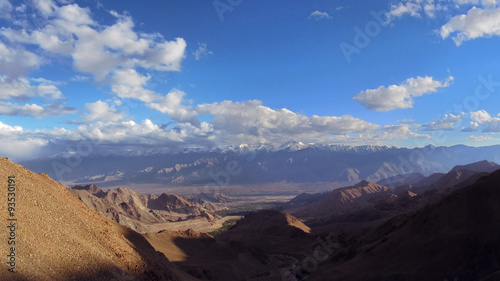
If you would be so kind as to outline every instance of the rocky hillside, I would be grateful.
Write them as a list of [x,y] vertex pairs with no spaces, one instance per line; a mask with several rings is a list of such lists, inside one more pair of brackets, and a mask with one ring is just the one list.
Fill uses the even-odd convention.
[[[12,229],[2,228],[2,237],[13,237],[11,246],[4,240],[0,245],[0,250],[3,254],[12,253],[11,265],[3,261],[0,266],[0,280],[7,280],[147,280],[179,280],[173,272],[177,271],[164,256],[157,254],[153,247],[140,235],[99,215],[73,196],[63,187],[43,174],[34,174],[22,166],[14,163],[5,158],[0,158],[0,177],[3,192],[0,192],[0,201],[4,204],[2,216],[5,223],[9,217],[15,219]],[[10,215],[7,211],[7,198],[16,198],[12,201]],[[13,194],[8,194],[8,177],[12,177],[11,188]],[[18,273],[10,274],[8,268],[12,268]]]
[[169,222],[180,221],[201,217],[211,222],[219,218],[215,213],[217,207],[211,204],[198,199],[190,201],[186,198],[180,196],[163,194],[159,195],[144,195],[127,188],[112,189],[105,191],[94,185],[88,185],[86,186],[76,186],[69,189],[72,194],[83,202],[90,208],[96,211],[102,215],[119,223],[129,227],[141,233],[147,232],[151,229],[150,225]]
[[384,200],[393,196],[392,192],[389,188],[373,183],[365,181],[360,181],[357,185],[336,189],[322,196],[305,204],[297,206],[291,201],[292,204],[288,204],[285,210],[292,214],[305,219],[317,217],[323,217],[329,214],[339,214],[353,211],[374,205],[378,202]]
[[[500,180],[500,172],[496,172],[481,178],[469,186],[459,189],[438,202],[429,205],[415,212],[394,217],[381,225],[363,233],[344,235],[344,248],[339,249],[338,253],[311,275],[309,280],[403,280],[407,281],[428,280],[468,280],[487,281],[500,280],[500,243],[498,237],[500,226],[500,189],[498,184]],[[335,279],[329,278],[336,275]]]

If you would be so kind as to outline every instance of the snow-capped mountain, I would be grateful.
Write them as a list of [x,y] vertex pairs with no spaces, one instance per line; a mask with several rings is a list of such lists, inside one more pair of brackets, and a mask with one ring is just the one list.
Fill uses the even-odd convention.
[[28,161],[21,163],[33,171],[45,173],[57,180],[82,184],[93,183],[105,184],[154,183],[166,185],[219,184],[253,184],[283,182],[301,183],[322,182],[345,184],[355,183],[363,179],[376,182],[384,178],[405,174],[416,173],[427,175],[438,172],[445,172],[457,165],[485,160],[500,162],[500,146],[480,147],[455,146],[451,147],[439,147],[429,146],[411,149],[391,146],[360,146],[309,144],[294,141],[290,141],[277,148],[270,144],[253,145],[243,144],[219,148],[196,148],[177,150],[170,150],[162,148],[116,154],[79,156],[78,154],[63,154],[55,158]]

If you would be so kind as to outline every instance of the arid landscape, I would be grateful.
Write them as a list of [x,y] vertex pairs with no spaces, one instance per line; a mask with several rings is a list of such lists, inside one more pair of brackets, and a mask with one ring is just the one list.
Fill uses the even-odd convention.
[[[283,191],[276,196],[276,185],[261,185],[260,194],[237,192],[237,188],[227,188],[233,194],[203,193],[187,195],[162,194],[142,194],[125,187],[104,190],[93,184],[68,187],[51,179],[46,174],[36,174],[2,157],[0,168],[1,178],[15,177],[16,193],[16,274],[7,275],[9,265],[4,263],[2,276],[8,276],[9,280],[372,280],[495,280],[500,277],[500,244],[496,234],[500,228],[500,190],[498,186],[500,179],[500,165],[487,160],[454,167],[446,173],[436,173],[426,176],[419,174],[383,179],[378,183],[362,180],[354,185],[316,193],[302,193],[294,196]],[[5,242],[0,250],[8,253]],[[7,202],[5,191],[0,199]],[[265,186],[275,187],[266,192]]]
[[0,0],[0,265],[0,281],[500,281],[500,0],[319,0],[297,1],[214,0],[150,1],[123,0]]

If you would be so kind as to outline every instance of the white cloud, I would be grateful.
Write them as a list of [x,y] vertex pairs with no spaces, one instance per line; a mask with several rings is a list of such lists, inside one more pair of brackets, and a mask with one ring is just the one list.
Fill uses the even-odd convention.
[[116,70],[113,74],[111,81],[112,87],[112,92],[121,98],[134,98],[140,100],[144,102],[152,102],[156,97],[156,93],[152,91],[148,90],[144,88],[151,76],[144,76],[139,74],[136,70],[132,69],[125,69],[123,70]]
[[221,133],[221,138],[225,138],[228,143],[236,143],[240,140],[246,143],[252,142],[257,143],[282,143],[290,139],[299,139],[309,142],[316,142],[334,135],[338,135],[352,133],[365,133],[377,130],[379,126],[348,115],[338,117],[336,116],[315,116],[309,117],[295,113],[287,109],[281,109],[275,110],[265,106],[258,100],[239,102],[225,101],[217,103],[199,105],[197,108],[197,114],[208,114],[214,117],[210,122],[213,127],[214,131]]
[[35,147],[46,155],[58,154],[62,146],[74,146],[78,141],[87,140],[94,144],[93,151],[97,153],[114,153],[153,147],[177,148],[186,147],[210,147],[230,145],[237,143],[245,143],[255,145],[265,143],[279,145],[291,139],[309,143],[364,143],[377,144],[389,141],[413,138],[430,138],[429,135],[417,133],[418,124],[402,124],[382,127],[348,115],[342,116],[314,116],[310,117],[284,109],[272,109],[265,106],[259,101],[234,102],[230,101],[194,106],[186,105],[185,94],[180,91],[173,91],[165,96],[166,104],[183,106],[191,116],[208,115],[214,119],[204,122],[183,122],[163,124],[156,124],[147,119],[137,123],[131,120],[123,120],[123,115],[107,102],[100,101],[86,105],[89,113],[83,117],[84,124],[75,129],[68,130],[64,129],[40,130],[31,131],[9,126],[3,129],[9,140],[25,143],[28,139],[37,140]]
[[165,96],[157,98],[154,103],[147,104],[147,106],[151,108],[167,114],[174,120],[178,122],[190,122],[194,124],[199,124],[199,121],[195,118],[197,114],[195,110],[191,107],[184,105],[185,101],[184,100],[186,93],[182,91],[178,90],[173,90]]
[[476,122],[470,122],[468,127],[464,128],[462,128],[461,132],[476,132],[478,130],[479,126],[480,125]]
[[470,115],[471,119],[479,124],[484,126],[483,132],[496,132],[494,133],[500,132],[500,118],[496,117],[493,117],[488,113],[484,110],[479,110],[475,112],[471,112]]
[[471,119],[481,124],[490,122],[495,119],[489,114],[489,113],[484,110],[479,110],[475,112],[471,112],[470,115]]
[[[18,78],[12,79],[5,76],[0,76],[0,99],[4,100],[13,98],[16,99],[27,99],[31,97],[41,97],[47,99],[58,99],[62,97],[62,94],[58,88],[48,80],[43,81],[39,79],[39,85],[32,85],[31,82],[25,78]],[[31,81],[36,82],[38,79],[32,79]]]
[[8,0],[0,0],[0,19],[2,18],[6,19],[10,18],[10,12],[11,12],[13,8],[11,4]]
[[37,86],[37,94],[43,97],[47,97],[53,99],[57,99],[62,97],[62,94],[56,86],[54,85],[41,84]]
[[398,125],[388,125],[383,127],[383,130],[391,134],[386,134],[382,133],[377,137],[385,140],[392,139],[398,139],[419,138],[423,138],[427,139],[432,137],[426,134],[419,134],[413,131],[410,124],[400,124]]
[[461,115],[446,114],[444,119],[437,121],[436,121],[423,125],[424,130],[428,131],[445,130],[453,130],[455,126],[456,123],[462,122],[463,119]]
[[317,20],[327,19],[331,19],[332,17],[326,12],[322,12],[318,10],[316,10],[310,14],[309,18],[312,19],[310,18]]
[[431,4],[425,4],[423,8],[425,13],[427,16],[432,18],[435,17],[436,7],[435,5]]
[[21,47],[13,48],[8,47],[0,41],[0,74],[7,76],[10,78],[16,78],[25,75],[27,71],[31,69],[35,69],[42,65],[43,60],[33,53],[28,51]]
[[5,124],[4,123],[0,121],[0,135],[4,136],[7,135],[14,133],[18,133],[23,132],[23,128],[20,126],[12,126]]
[[89,80],[90,78],[86,76],[78,75],[73,76],[70,80],[76,82],[84,82]]
[[[27,6],[25,5],[27,4],[22,4],[18,6],[15,9],[16,12],[23,13],[25,12]],[[6,1],[8,0],[3,0]]]
[[78,133],[85,139],[96,140],[122,146],[135,145],[135,146],[146,145],[159,145],[178,142],[183,142],[183,136],[187,136],[182,132],[178,132],[168,129],[163,129],[159,126],[155,124],[149,119],[145,119],[140,124],[130,120],[118,122],[97,122],[87,125],[82,125],[78,127]]
[[401,120],[398,120],[397,123],[412,123],[417,122],[413,119],[405,119]]
[[41,106],[36,104],[28,104],[20,105],[13,103],[0,101],[0,115],[15,116],[26,116],[40,118],[47,116],[51,116],[67,114],[76,112],[76,109],[68,107],[61,103],[49,104]]
[[440,34],[443,39],[445,39],[451,36],[458,47],[460,45],[465,41],[483,37],[497,36],[500,35],[500,8],[494,9],[483,9],[474,7],[465,15],[459,15],[454,17],[447,23],[441,27]]
[[391,5],[390,11],[387,14],[389,18],[400,18],[407,15],[415,17],[420,17],[424,15],[428,16],[429,18],[433,18],[440,16],[447,18],[463,11],[464,8],[480,7],[485,8],[494,8],[498,6],[498,0],[420,0],[405,0]]
[[[1,28],[0,34],[15,44],[21,43],[35,45],[55,57],[63,56],[71,59],[75,70],[83,73],[92,75],[95,81],[111,85],[113,93],[120,97],[136,98],[146,102],[151,102],[153,93],[145,88],[149,76],[138,74],[138,69],[164,71],[180,71],[187,43],[180,37],[168,42],[160,34],[152,34],[138,33],[134,31],[135,24],[130,16],[117,14],[114,10],[110,12],[116,19],[115,23],[109,26],[102,25],[92,19],[91,11],[87,8],[83,8],[75,4],[64,5],[60,7],[52,1],[46,0],[36,2],[37,11],[46,18],[42,27],[32,30],[25,29]],[[123,77],[130,78],[127,82]],[[2,52],[0,47],[0,61]],[[39,66],[39,62],[33,66]]]
[[31,158],[36,157],[39,150],[45,146],[49,141],[40,138],[25,136],[24,135],[25,132],[21,126],[11,126],[0,121],[0,135],[2,139],[2,144],[0,147],[0,155],[7,157],[15,158],[16,160],[26,158]]
[[118,121],[122,119],[124,115],[124,113],[118,110],[111,106],[107,103],[100,100],[94,103],[90,103],[84,104],[88,111],[88,114],[82,119],[86,122],[102,121],[107,122],[114,122]]
[[389,13],[390,16],[394,17],[398,17],[398,18],[408,14],[415,17],[419,17],[420,16],[419,11],[422,9],[420,5],[409,1],[405,3],[400,2],[396,5],[393,4]]
[[496,139],[490,136],[470,136],[466,138],[468,139],[466,140],[479,142],[484,141],[494,140]]
[[357,94],[353,99],[359,101],[364,106],[370,109],[378,111],[387,111],[396,109],[413,108],[414,98],[427,94],[437,92],[438,88],[448,87],[453,79],[452,75],[443,82],[437,81],[428,76],[425,77],[409,78],[406,81],[399,85],[392,85],[388,87],[382,86],[376,89],[368,89]]
[[55,12],[56,8],[56,7],[55,3],[51,0],[35,0],[32,2],[34,2],[38,9],[39,13],[43,15],[45,17],[47,17],[51,15]]
[[494,6],[498,4],[498,1],[496,0],[482,0],[483,7],[484,6]]
[[199,60],[210,55],[213,55],[213,52],[207,49],[207,44],[205,43],[198,43],[199,47],[198,48],[193,54],[196,60]]
[[[190,105],[190,101],[185,100],[186,93],[179,90],[174,90],[165,96],[157,99],[152,103],[147,103],[148,107],[169,115],[177,123],[176,128],[189,128],[193,133],[201,128],[204,135],[210,132],[208,139],[212,141],[211,146],[217,146],[223,143],[230,144],[242,142],[247,143],[281,143],[293,138],[316,142],[330,138],[334,135],[353,133],[366,133],[377,130],[380,126],[348,115],[342,116],[320,116],[314,115],[310,117],[296,113],[284,108],[275,110],[262,105],[262,101],[254,100],[240,102],[226,101],[208,104],[202,104],[195,106]],[[197,117],[203,115],[213,117],[210,121],[200,123]],[[211,128],[207,132],[206,128]]]

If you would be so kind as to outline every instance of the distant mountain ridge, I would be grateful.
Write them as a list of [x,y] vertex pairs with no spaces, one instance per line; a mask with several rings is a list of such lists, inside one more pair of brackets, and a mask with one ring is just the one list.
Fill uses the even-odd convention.
[[[284,207],[287,212],[302,219],[315,219],[322,218],[324,224],[324,218],[330,217],[330,221],[343,221],[343,214],[350,214],[350,221],[356,212],[359,217],[355,220],[374,220],[382,217],[394,215],[398,213],[421,207],[426,204],[434,202],[450,194],[454,190],[472,184],[489,173],[500,169],[500,165],[487,161],[479,161],[477,162],[453,167],[448,173],[436,173],[426,177],[420,174],[410,174],[394,179],[389,178],[379,181],[377,184],[363,180],[355,185],[336,189],[328,193],[308,194],[301,194],[288,202]],[[391,189],[380,184],[385,182],[392,183],[396,182],[401,183]]]
[[298,183],[327,182],[345,186],[354,184],[362,180],[377,182],[382,179],[416,172],[425,176],[440,172],[447,172],[456,165],[484,160],[500,162],[500,145],[485,147],[470,147],[461,145],[449,147],[439,147],[429,146],[411,149],[388,146],[356,146],[307,144],[290,142],[277,149],[270,145],[264,145],[260,147],[253,147],[246,145],[233,146],[225,149],[203,149],[187,150],[180,152],[143,154],[139,153],[128,155],[93,155],[80,158],[76,166],[63,157],[28,161],[22,163],[33,171],[45,173],[57,180],[82,185],[93,183],[102,186],[113,186],[150,183],[171,186],[202,185],[255,184],[283,182]]
[[417,173],[408,174],[391,177],[383,179],[376,183],[390,187],[407,186],[411,185],[414,186],[422,186],[426,185],[435,184],[440,180],[441,184],[450,185],[457,184],[452,182],[448,184],[446,184],[446,178],[442,178],[446,175],[450,178],[455,177],[458,179],[464,176],[463,174],[465,173],[470,176],[476,172],[481,172],[490,173],[500,169],[500,165],[496,163],[485,160],[476,162],[464,165],[457,165],[452,168],[447,174],[444,173],[434,173],[427,177],[421,174]]

